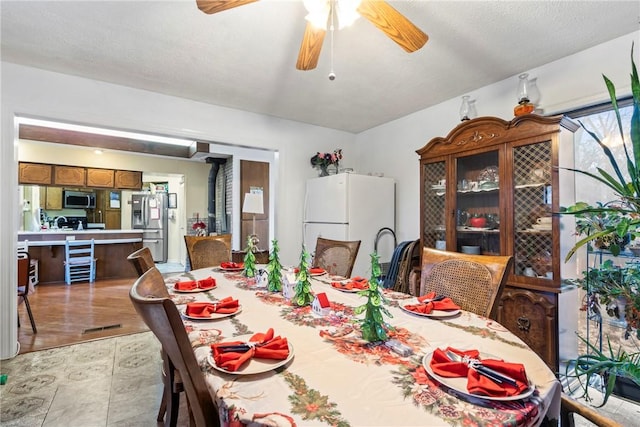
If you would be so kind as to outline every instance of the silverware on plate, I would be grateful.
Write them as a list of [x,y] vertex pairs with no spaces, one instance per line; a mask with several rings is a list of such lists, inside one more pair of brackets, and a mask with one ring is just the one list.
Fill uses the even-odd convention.
[[468,365],[468,367],[474,369],[480,374],[499,384],[506,383],[511,385],[517,388],[517,381],[509,376],[496,371],[483,365],[481,361],[467,356],[462,356],[450,351],[444,352],[451,361],[464,363]]

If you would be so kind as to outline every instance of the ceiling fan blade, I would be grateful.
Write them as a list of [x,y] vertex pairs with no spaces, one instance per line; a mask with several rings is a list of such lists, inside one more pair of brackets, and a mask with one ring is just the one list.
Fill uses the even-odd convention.
[[296,65],[297,70],[310,70],[316,68],[326,31],[326,30],[317,28],[309,22],[307,22]]
[[413,52],[418,50],[428,41],[428,36],[394,8],[384,1],[362,0],[357,10],[361,15],[382,31],[390,38],[408,52]]
[[237,7],[243,5],[258,1],[259,0],[196,0],[197,6],[201,11],[207,14],[212,14]]

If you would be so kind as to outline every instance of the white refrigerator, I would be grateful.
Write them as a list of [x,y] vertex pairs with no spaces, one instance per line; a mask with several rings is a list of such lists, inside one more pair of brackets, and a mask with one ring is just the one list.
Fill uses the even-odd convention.
[[[351,276],[371,277],[371,260],[370,255],[373,251],[377,232],[385,226],[395,230],[395,181],[391,178],[342,173],[307,180],[304,210],[304,244],[310,253],[314,253],[317,237],[338,240],[362,240]],[[394,247],[388,241],[383,245],[381,241],[377,249],[381,262],[390,262]]]

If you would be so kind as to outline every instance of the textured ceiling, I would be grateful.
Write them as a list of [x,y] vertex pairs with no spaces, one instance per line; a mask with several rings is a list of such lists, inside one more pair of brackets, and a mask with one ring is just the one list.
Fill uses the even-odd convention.
[[115,83],[214,104],[352,132],[360,132],[612,39],[638,30],[640,1],[389,1],[393,6],[429,35],[430,39],[420,51],[408,54],[362,17],[353,26],[335,33],[333,62],[336,79],[330,82],[331,61],[330,36],[326,36],[317,69],[310,71],[297,71],[295,64],[305,24],[305,11],[301,1],[261,1],[209,16],[198,10],[194,0],[167,1],[1,1],[1,54],[4,61]]

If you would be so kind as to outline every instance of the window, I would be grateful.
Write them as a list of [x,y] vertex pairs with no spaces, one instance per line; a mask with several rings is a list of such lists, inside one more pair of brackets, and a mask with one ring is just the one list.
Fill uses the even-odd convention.
[[[568,117],[579,120],[587,129],[597,135],[599,139],[611,149],[623,175],[628,179],[625,150],[621,139],[615,114],[609,102],[608,104],[567,113]],[[576,134],[575,141],[575,168],[593,173],[598,175],[597,167],[610,173],[615,174],[608,159],[598,144],[588,132],[581,128]],[[588,177],[581,174],[576,174],[576,201],[581,201],[593,204],[598,201],[607,201],[616,199],[612,190]],[[630,125],[633,109],[631,99],[619,101],[621,121],[624,132],[624,139],[629,156],[633,156],[633,150],[630,139]]]

